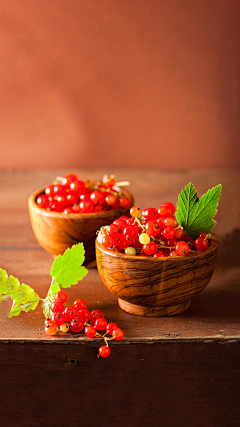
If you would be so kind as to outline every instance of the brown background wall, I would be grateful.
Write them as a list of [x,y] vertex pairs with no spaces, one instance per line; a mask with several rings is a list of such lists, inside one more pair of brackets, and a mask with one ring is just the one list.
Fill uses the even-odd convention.
[[2,0],[0,6],[1,91],[0,98],[0,168],[32,168],[67,166],[152,166],[167,169],[177,169],[234,166],[239,165],[239,75],[238,28],[239,0],[14,0]]

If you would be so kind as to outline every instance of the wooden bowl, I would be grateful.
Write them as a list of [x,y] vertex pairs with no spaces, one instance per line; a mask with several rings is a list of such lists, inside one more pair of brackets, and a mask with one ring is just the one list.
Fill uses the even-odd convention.
[[85,250],[85,265],[95,259],[95,244],[96,232],[103,226],[111,223],[122,215],[129,216],[129,210],[133,205],[133,196],[125,189],[120,188],[122,192],[130,201],[130,208],[114,210],[104,212],[90,213],[85,214],[81,213],[75,213],[67,214],[50,211],[38,207],[36,200],[40,194],[44,194],[44,188],[37,191],[30,196],[28,200],[29,213],[34,234],[39,244],[47,251],[55,255],[63,254],[66,249],[76,243],[83,242]]
[[106,249],[96,239],[96,257],[98,270],[101,278],[106,287],[117,297],[120,308],[129,313],[144,316],[169,316],[181,313],[188,309],[191,304],[191,299],[205,288],[210,281],[215,265],[217,253],[218,241],[213,237],[207,251],[189,255],[185,257],[149,258],[134,256],[129,256]]

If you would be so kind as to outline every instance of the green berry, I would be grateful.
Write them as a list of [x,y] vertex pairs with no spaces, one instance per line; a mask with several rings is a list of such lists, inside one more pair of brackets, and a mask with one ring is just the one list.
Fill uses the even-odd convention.
[[128,247],[124,249],[124,253],[127,255],[134,256],[136,255],[136,249],[132,247]]

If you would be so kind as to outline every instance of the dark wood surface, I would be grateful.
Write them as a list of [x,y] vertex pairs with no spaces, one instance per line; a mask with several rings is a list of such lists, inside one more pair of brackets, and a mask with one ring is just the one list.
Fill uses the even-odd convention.
[[[142,207],[158,207],[165,201],[175,202],[183,186],[192,181],[201,196],[208,188],[221,182],[223,186],[215,233],[220,242],[216,266],[212,279],[204,291],[192,299],[191,309],[177,316],[154,318],[134,316],[126,313],[118,307],[116,297],[110,293],[103,284],[95,268],[90,268],[87,276],[76,286],[69,290],[70,302],[77,297],[86,299],[90,309],[97,308],[102,310],[107,320],[117,322],[126,334],[121,342],[111,342],[112,353],[109,359],[96,359],[99,341],[86,339],[82,334],[48,338],[44,333],[41,307],[30,313],[23,313],[17,318],[7,319],[10,302],[0,304],[0,319],[1,323],[0,342],[1,383],[5,391],[0,405],[2,418],[5,426],[58,426],[67,425],[88,427],[96,423],[100,426],[141,426],[144,420],[147,426],[182,426],[187,423],[191,427],[205,426],[212,427],[240,425],[239,409],[240,349],[240,280],[239,171],[225,170],[182,172],[140,171],[126,170],[116,170],[117,180],[129,180],[136,204]],[[39,246],[32,232],[27,207],[28,196],[34,191],[50,183],[56,177],[70,171],[57,170],[53,171],[19,172],[2,171],[0,177],[0,267],[34,288],[43,299],[50,284],[49,272],[53,258]],[[106,170],[73,170],[83,179],[100,179]]]

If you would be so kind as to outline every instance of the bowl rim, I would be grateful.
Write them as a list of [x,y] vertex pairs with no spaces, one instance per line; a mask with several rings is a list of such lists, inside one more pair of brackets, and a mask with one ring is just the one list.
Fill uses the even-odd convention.
[[206,254],[210,253],[217,249],[218,245],[219,242],[215,236],[212,236],[210,240],[211,240],[211,242],[208,248],[204,251],[193,254],[189,254],[188,256],[184,257],[185,256],[173,257],[143,257],[126,255],[122,253],[116,252],[106,248],[96,240],[98,239],[96,237],[95,243],[96,247],[102,252],[116,258],[120,258],[124,260],[129,260],[136,261],[145,262],[150,260],[150,262],[172,262],[172,260],[174,260],[178,262],[191,259],[193,260],[197,258],[204,257],[206,256]]
[[128,208],[122,209],[118,209],[100,212],[82,213],[71,213],[65,214],[62,212],[47,211],[47,210],[38,206],[36,202],[37,197],[44,194],[46,186],[41,189],[37,190],[29,196],[28,200],[28,204],[29,208],[33,210],[39,214],[44,216],[49,217],[65,219],[90,219],[105,218],[111,217],[115,213],[119,212],[119,216],[123,216],[124,214],[128,212],[133,205],[134,199],[132,194],[126,189],[121,187],[122,192],[125,196],[129,198],[130,204]]

